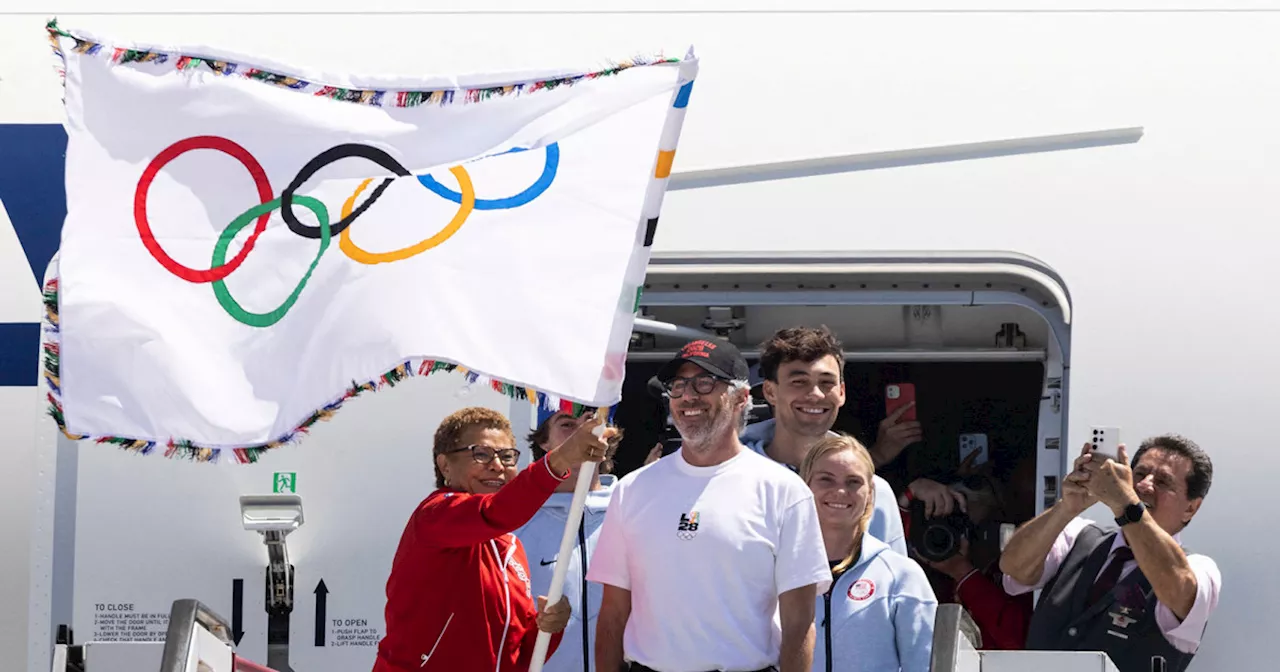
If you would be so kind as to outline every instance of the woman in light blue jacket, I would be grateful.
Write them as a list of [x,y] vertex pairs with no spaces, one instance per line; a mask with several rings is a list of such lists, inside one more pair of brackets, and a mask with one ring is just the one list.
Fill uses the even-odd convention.
[[799,472],[813,492],[834,581],[829,591],[817,598],[816,612],[817,638],[813,659],[813,672],[929,672],[934,619],[938,603],[923,570],[914,560],[893,551],[866,531],[874,508],[873,461],[865,447],[848,435],[825,436],[808,452]]
[[[567,559],[558,556],[577,480],[577,470],[573,470],[528,523],[514,532],[526,549],[531,586],[537,596],[547,594],[558,562],[569,563],[562,592],[573,608],[558,649],[544,661],[543,672],[594,672],[595,627],[601,603],[602,585],[585,581],[585,575],[599,535],[616,480],[612,473],[612,459],[622,437],[622,430],[610,424],[618,433],[609,439],[609,448],[597,471],[586,499],[576,545]],[[539,409],[539,426],[527,437],[534,461],[567,440],[587,418]]]

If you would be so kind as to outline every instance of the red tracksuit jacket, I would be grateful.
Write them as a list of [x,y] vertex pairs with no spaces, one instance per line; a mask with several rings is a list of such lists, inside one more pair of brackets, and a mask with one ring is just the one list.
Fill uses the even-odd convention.
[[[433,492],[415,510],[404,529],[387,584],[386,634],[379,644],[374,672],[525,672],[529,667],[537,636],[536,597],[532,592],[525,553],[520,542],[511,532],[529,521],[563,479],[553,475],[544,458],[531,464],[494,494],[476,495],[446,488]],[[547,656],[556,651],[563,633],[554,634]]]

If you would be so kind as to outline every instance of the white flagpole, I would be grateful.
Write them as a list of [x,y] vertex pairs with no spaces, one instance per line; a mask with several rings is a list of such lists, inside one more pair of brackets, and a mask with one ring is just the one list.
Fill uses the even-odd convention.
[[[678,85],[672,96],[672,103],[664,124],[659,146],[659,153],[655,160],[654,176],[647,188],[640,227],[645,233],[645,252],[637,265],[635,257],[630,272],[639,276],[635,281],[637,287],[641,285],[647,264],[648,250],[670,176],[672,163],[677,146],[693,81],[697,72],[697,61],[694,56],[694,51],[691,46],[685,58],[679,65]],[[587,495],[597,467],[596,462],[586,462],[581,467],[575,489],[568,518],[561,541],[557,563],[547,597],[547,607],[557,604],[563,594],[563,585],[569,565],[568,561],[577,536]],[[541,672],[550,643],[551,633],[539,631],[530,665],[530,672]],[[598,437],[603,434],[605,427],[603,423],[595,430]],[[597,409],[596,414],[607,413],[604,409]],[[580,605],[570,605],[574,609],[580,609]]]

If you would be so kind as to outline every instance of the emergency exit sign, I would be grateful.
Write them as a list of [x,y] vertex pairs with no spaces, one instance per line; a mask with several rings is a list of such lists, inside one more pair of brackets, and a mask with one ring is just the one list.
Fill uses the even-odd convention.
[[296,472],[275,472],[273,479],[273,493],[292,493],[296,494]]

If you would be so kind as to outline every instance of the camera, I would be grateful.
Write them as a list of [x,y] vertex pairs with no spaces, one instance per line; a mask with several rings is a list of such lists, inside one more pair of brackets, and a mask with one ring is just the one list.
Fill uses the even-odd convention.
[[957,510],[946,516],[930,518],[926,517],[925,502],[917,500],[910,504],[911,521],[909,543],[920,557],[931,562],[943,561],[957,554],[960,549],[961,540],[970,535],[973,525],[963,512]]
[[939,562],[952,557],[959,553],[962,539],[968,539],[971,547],[990,539],[997,539],[999,534],[999,523],[994,521],[977,524],[971,521],[964,512],[957,510],[946,516],[926,518],[925,502],[917,500],[912,502],[910,507],[911,523],[908,543],[920,557],[931,562]]

